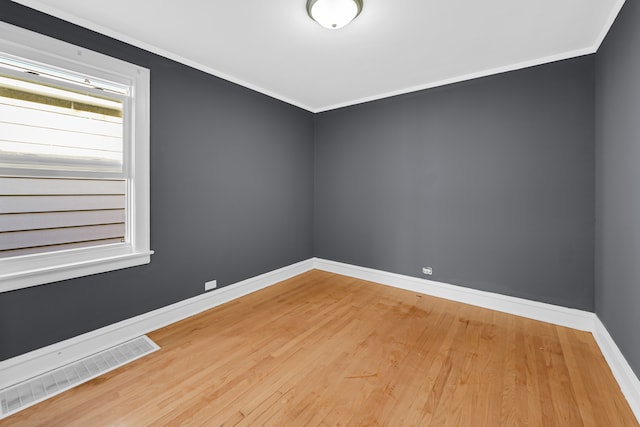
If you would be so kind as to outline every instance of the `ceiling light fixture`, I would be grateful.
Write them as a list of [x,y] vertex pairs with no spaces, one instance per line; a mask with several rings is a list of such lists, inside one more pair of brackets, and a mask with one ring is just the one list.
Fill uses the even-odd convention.
[[363,0],[307,0],[307,11],[310,17],[324,27],[328,29],[338,29],[344,27],[357,17],[361,13],[363,5]]

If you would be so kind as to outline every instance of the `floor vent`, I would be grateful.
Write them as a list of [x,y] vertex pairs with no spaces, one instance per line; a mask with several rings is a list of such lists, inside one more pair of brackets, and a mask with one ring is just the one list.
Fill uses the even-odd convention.
[[153,352],[161,348],[146,336],[142,336],[48,372],[4,389],[0,390],[0,420],[17,412],[63,392]]

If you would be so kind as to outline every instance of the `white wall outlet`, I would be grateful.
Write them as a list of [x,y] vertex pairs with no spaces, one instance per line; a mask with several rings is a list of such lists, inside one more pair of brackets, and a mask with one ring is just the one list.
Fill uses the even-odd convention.
[[423,274],[428,275],[432,275],[433,273],[433,269],[430,267],[423,267],[422,270]]
[[217,288],[217,280],[211,280],[213,281],[206,282],[205,285],[205,291],[208,291]]

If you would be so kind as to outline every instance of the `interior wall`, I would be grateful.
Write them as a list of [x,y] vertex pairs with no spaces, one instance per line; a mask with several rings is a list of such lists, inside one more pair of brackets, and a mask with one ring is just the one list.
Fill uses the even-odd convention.
[[[1,20],[150,68],[152,83],[151,135],[152,263],[144,266],[0,294],[0,361],[4,359],[200,294],[205,280],[218,279],[219,287],[314,256],[421,277],[421,266],[433,266],[435,280],[586,310],[594,310],[594,109],[594,56],[589,56],[424,91],[315,115],[169,60],[5,0],[0,0]],[[628,234],[619,242],[617,221],[633,215],[627,204],[637,202],[624,186],[635,173],[630,163],[635,147],[621,136],[619,116],[626,117],[626,135],[633,135],[635,121],[629,115],[639,105],[633,85],[638,58],[631,46],[637,46],[637,5],[626,6],[619,22],[598,55],[598,227],[596,309],[637,369],[639,351],[627,324],[635,312],[627,306],[639,300],[631,262],[636,243]],[[620,248],[630,251],[625,271],[616,272]],[[617,82],[622,74],[629,86]],[[618,171],[620,158],[627,165]]]
[[637,329],[640,324],[640,198],[640,3],[627,1],[597,54],[596,79],[596,259],[595,283],[596,312],[638,376],[640,376],[640,336]]
[[3,21],[146,67],[151,70],[151,248],[156,252],[148,265],[0,294],[0,361],[202,293],[205,281],[217,279],[220,287],[312,257],[313,115],[305,111],[172,61],[5,0],[0,0],[0,17]]
[[[315,115],[315,227],[314,252],[317,257],[585,310],[593,310],[594,208],[594,56],[588,56],[419,92]],[[433,276],[422,275],[422,266],[433,267]]]

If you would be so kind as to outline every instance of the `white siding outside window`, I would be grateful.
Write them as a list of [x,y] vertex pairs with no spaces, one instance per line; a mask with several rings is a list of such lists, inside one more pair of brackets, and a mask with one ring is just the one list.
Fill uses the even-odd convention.
[[14,178],[0,177],[0,258],[75,248],[95,246],[125,242],[126,229],[125,225],[126,187],[126,180],[91,180],[39,178]]

